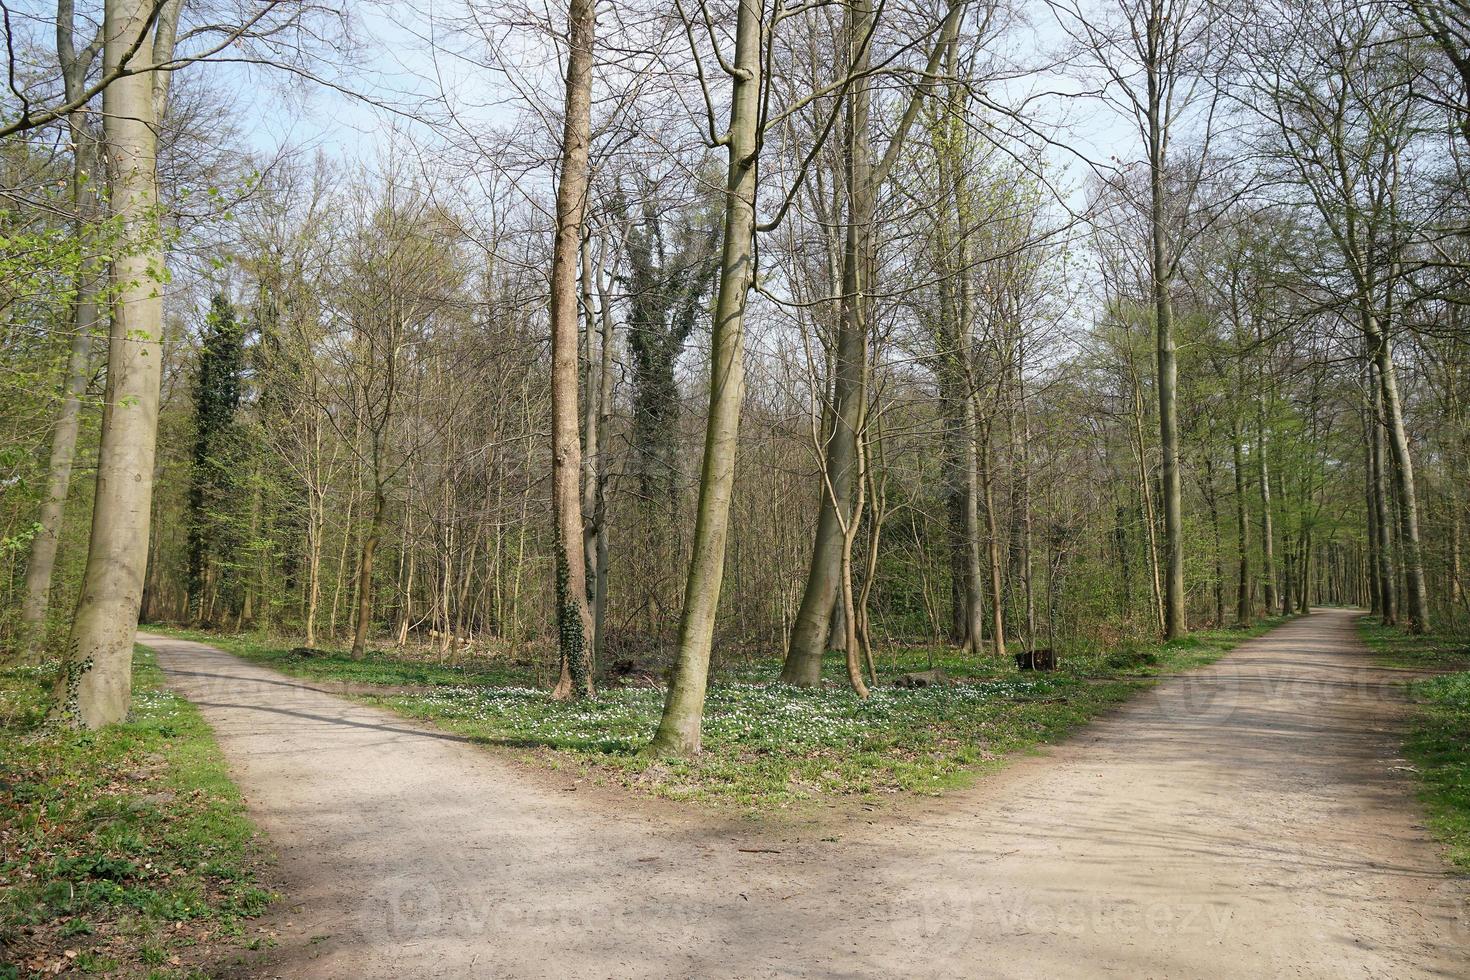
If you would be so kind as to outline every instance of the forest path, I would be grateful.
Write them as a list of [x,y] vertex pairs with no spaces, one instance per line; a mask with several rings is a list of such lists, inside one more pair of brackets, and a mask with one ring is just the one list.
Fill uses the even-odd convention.
[[959,793],[870,812],[848,805],[820,825],[732,821],[581,784],[560,773],[534,774],[458,738],[328,694],[201,644],[145,635],[174,687],[199,706],[216,731],[250,809],[279,852],[285,907],[271,915],[281,945],[240,970],[243,975],[299,978],[864,977],[1470,977],[1470,887],[1447,871],[1422,822],[1398,754],[1399,674],[1372,666],[1348,611],[1321,610],[1243,645],[1213,666],[1167,680],[1071,739]]

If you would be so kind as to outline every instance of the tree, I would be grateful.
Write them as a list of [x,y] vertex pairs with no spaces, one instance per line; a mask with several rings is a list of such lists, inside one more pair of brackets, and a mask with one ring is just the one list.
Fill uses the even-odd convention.
[[581,490],[582,467],[579,425],[578,335],[579,259],[588,194],[595,6],[593,0],[570,0],[568,11],[568,51],[561,167],[556,193],[555,226],[550,287],[553,512],[556,526],[555,580],[560,676],[555,693],[560,697],[593,695],[591,648],[594,627],[587,599]]
[[153,5],[142,0],[107,0],[104,25],[103,74],[117,79],[104,90],[104,134],[108,150],[109,205],[127,249],[112,259],[112,315],[97,483],[86,571],[57,686],[53,716],[64,724],[98,728],[125,718],[131,702],[131,659],[147,560],[162,358],[162,294],[166,275],[158,205],[156,123],[168,95],[168,74],[142,72],[141,67],[170,57],[173,37],[155,22]]
[[[1279,140],[1276,156],[1284,172],[1300,187],[1331,245],[1333,269],[1324,271],[1323,284],[1336,290],[1359,324],[1371,381],[1370,412],[1381,433],[1370,436],[1375,486],[1381,469],[1387,469],[1397,501],[1397,521],[1389,515],[1394,508],[1381,488],[1374,491],[1381,578],[1391,582],[1391,551],[1385,538],[1395,523],[1401,549],[1409,627],[1417,633],[1429,630],[1429,599],[1420,532],[1418,492],[1393,353],[1394,320],[1399,306],[1406,249],[1402,204],[1404,171],[1418,133],[1411,78],[1402,61],[1376,58],[1372,51],[1394,42],[1380,13],[1334,2],[1324,7],[1288,6],[1258,58],[1251,82],[1262,97],[1257,105]],[[1386,617],[1393,618],[1391,591],[1379,583]]]
[[1462,136],[1470,148],[1470,3],[1465,0],[1408,0],[1404,4],[1451,68],[1460,90],[1452,96],[1454,109]]
[[1203,146],[1208,148],[1214,100],[1199,98],[1200,56],[1215,47],[1226,48],[1228,36],[1216,28],[1215,8],[1201,0],[1146,0],[1110,6],[1116,22],[1109,22],[1100,12],[1084,11],[1078,2],[1052,4],[1064,28],[1107,81],[1105,96],[1134,122],[1142,145],[1147,173],[1147,192],[1138,205],[1148,216],[1148,267],[1156,351],[1158,419],[1162,460],[1161,497],[1164,525],[1164,637],[1172,640],[1187,631],[1184,571],[1184,536],[1177,397],[1178,373],[1172,292],[1181,253],[1188,240],[1177,228],[1192,207],[1210,161],[1207,149],[1195,153],[1191,161],[1182,160],[1170,149],[1191,122],[1190,114],[1201,100],[1208,105],[1199,135]]
[[637,199],[631,206],[621,185],[610,195],[609,214],[619,228],[619,283],[626,313],[626,345],[631,367],[631,427],[628,437],[640,519],[627,545],[647,558],[626,582],[646,611],[648,636],[661,638],[659,628],[665,610],[677,602],[682,513],[679,456],[682,408],[677,369],[691,334],[707,318],[710,289],[717,269],[720,217],[703,187],[680,203],[672,190],[674,174],[660,179],[641,176],[631,182]]
[[363,188],[357,193],[346,237],[349,246],[331,285],[336,297],[332,328],[322,347],[331,370],[318,368],[327,384],[312,393],[323,400],[324,415],[357,460],[359,474],[366,484],[364,507],[368,519],[357,542],[352,657],[363,658],[374,615],[376,558],[387,528],[392,495],[403,473],[430,440],[454,421],[452,411],[442,411],[434,418],[420,417],[419,404],[430,369],[445,355],[440,319],[452,316],[464,276],[456,248],[461,232],[452,216],[433,203],[425,189],[403,179],[399,161],[390,161],[395,174],[380,197]]
[[100,33],[78,51],[75,34],[75,12],[72,2],[58,3],[56,19],[57,56],[66,100],[78,107],[65,116],[69,140],[73,148],[70,196],[75,215],[73,229],[84,256],[75,281],[70,328],[72,335],[61,402],[51,443],[46,494],[37,521],[39,528],[32,539],[26,571],[26,597],[22,612],[23,643],[26,657],[34,659],[42,643],[61,528],[70,487],[84,396],[92,376],[93,338],[98,325],[99,295],[104,274],[93,239],[99,235],[102,206],[98,191],[102,177],[97,134],[88,120],[83,95],[90,69],[105,37]]
[[754,284],[755,205],[762,83],[762,45],[765,26],[761,0],[738,0],[734,54],[728,65],[731,87],[728,130],[713,142],[726,148],[728,164],[724,188],[724,217],[719,279],[712,324],[709,408],[700,474],[698,506],[675,664],[659,726],[647,750],[652,754],[683,755],[698,754],[716,610],[722,583],[741,406],[744,395],[744,323],[749,292]]
[[242,481],[235,469],[241,464],[235,415],[239,406],[245,357],[243,325],[237,319],[234,305],[222,294],[216,294],[212,300],[206,324],[194,394],[195,430],[187,519],[188,546],[187,567],[188,604],[192,621],[197,623],[206,617],[206,571],[212,558],[238,559],[231,552],[239,550],[242,543],[219,513],[237,499]]
[[655,198],[652,185],[643,186],[641,196],[641,213],[637,220],[631,220],[621,199],[614,202],[615,216],[628,227],[621,247],[627,271],[620,277],[627,297],[626,337],[632,361],[632,444],[641,500],[654,522],[665,523],[674,516],[672,508],[677,476],[675,454],[678,395],[675,373],[676,363],[698,321],[716,269],[715,248],[719,238],[718,215],[706,216],[699,205],[671,220],[663,215],[664,203]]
[[940,24],[919,85],[911,92],[883,155],[875,160],[871,144],[872,88],[872,48],[879,25],[874,6],[866,0],[852,0],[846,5],[843,152],[845,217],[839,273],[841,290],[838,330],[832,368],[830,405],[823,403],[830,424],[823,427],[828,436],[821,478],[823,493],[805,589],[788,644],[780,680],[800,687],[820,684],[821,663],[841,586],[845,528],[852,524],[852,502],[860,480],[858,459],[861,421],[868,408],[868,352],[874,269],[874,224],[879,190],[897,162],[967,7],[961,0],[950,3]]
[[[610,516],[609,512],[610,450],[614,378],[614,322],[611,297],[600,254],[595,263],[590,243],[584,243],[582,276],[583,304],[586,320],[586,363],[589,389],[585,409],[583,462],[585,471],[583,480],[584,558],[587,570],[593,632],[589,640],[594,663],[603,651],[609,583]],[[592,298],[594,291],[598,299],[595,316]]]

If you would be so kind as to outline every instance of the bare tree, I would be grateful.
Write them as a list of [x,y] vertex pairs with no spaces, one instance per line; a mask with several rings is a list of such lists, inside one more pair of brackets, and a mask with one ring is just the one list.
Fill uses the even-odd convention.
[[1178,373],[1172,287],[1187,237],[1178,233],[1179,221],[1192,207],[1211,158],[1207,151],[1196,152],[1190,162],[1171,152],[1173,143],[1185,134],[1201,101],[1207,105],[1197,135],[1207,149],[1215,97],[1201,91],[1202,58],[1213,47],[1225,47],[1226,34],[1217,29],[1215,9],[1204,0],[1146,0],[1140,3],[1109,3],[1106,10],[1083,8],[1078,0],[1051,3],[1058,19],[1092,69],[1106,78],[1104,96],[1135,123],[1145,156],[1148,190],[1139,207],[1148,215],[1148,264],[1156,346],[1157,391],[1162,462],[1162,506],[1164,522],[1164,634],[1170,640],[1187,631],[1184,572],[1184,539],[1177,397]]
[[841,289],[840,311],[832,370],[829,435],[824,455],[823,502],[816,527],[805,591],[791,633],[780,679],[785,683],[808,687],[820,683],[821,663],[841,586],[845,528],[851,526],[850,511],[859,482],[859,421],[868,408],[867,363],[873,288],[875,219],[879,190],[897,162],[967,8],[963,0],[950,3],[940,24],[918,86],[911,91],[883,154],[875,160],[872,145],[872,47],[880,25],[874,6],[866,0],[854,0],[845,7],[846,82],[843,151],[845,215],[839,273]]
[[1301,188],[1334,247],[1334,269],[1322,278],[1327,287],[1340,279],[1341,291],[1361,330],[1373,386],[1370,403],[1386,448],[1373,450],[1374,470],[1388,469],[1399,505],[1396,522],[1384,492],[1376,493],[1380,561],[1390,561],[1384,537],[1396,523],[1406,579],[1407,612],[1410,628],[1418,633],[1429,629],[1429,597],[1422,552],[1418,491],[1393,352],[1393,332],[1403,281],[1405,250],[1403,207],[1405,172],[1418,131],[1412,81],[1402,62],[1375,56],[1380,47],[1399,43],[1378,10],[1333,2],[1323,7],[1287,4],[1276,19],[1265,21],[1249,80],[1260,97],[1255,104],[1280,142],[1274,154],[1283,172]]

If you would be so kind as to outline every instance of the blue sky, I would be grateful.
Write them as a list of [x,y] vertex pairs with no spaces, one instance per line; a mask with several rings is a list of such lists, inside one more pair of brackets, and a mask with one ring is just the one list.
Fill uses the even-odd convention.
[[[512,120],[520,95],[500,74],[456,55],[455,51],[479,48],[475,40],[445,27],[462,8],[459,3],[428,0],[424,5],[368,3],[353,4],[356,63],[348,68],[329,67],[331,80],[376,101],[395,104],[409,111],[438,100],[446,91],[462,126],[489,128]],[[348,95],[266,71],[217,66],[210,69],[235,87],[236,119],[251,148],[266,155],[285,145],[319,149],[336,158],[371,162],[397,133],[416,142],[434,143],[435,129]],[[1074,194],[1088,170],[1077,155],[1101,162],[1113,156],[1131,156],[1136,142],[1131,122],[1093,102],[1052,97],[1043,102],[1044,128],[1063,121],[1066,127],[1050,135],[1069,148],[1048,150],[1049,165]],[[1024,60],[1057,44],[1061,36],[1050,16],[1042,10],[1037,28],[1021,27],[1009,37],[1010,57]],[[1023,91],[1078,89],[1076,81],[1049,76],[1007,84],[1001,99],[1014,102]],[[529,87],[546,87],[544,46],[534,39],[521,67],[530,78]],[[322,62],[329,64],[335,59],[329,52]]]

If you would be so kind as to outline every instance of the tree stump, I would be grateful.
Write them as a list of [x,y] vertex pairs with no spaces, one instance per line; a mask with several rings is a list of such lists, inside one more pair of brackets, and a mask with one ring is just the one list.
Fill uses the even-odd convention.
[[1018,670],[1056,671],[1058,662],[1054,649],[1041,649],[1037,650],[1017,652],[1014,656]]

